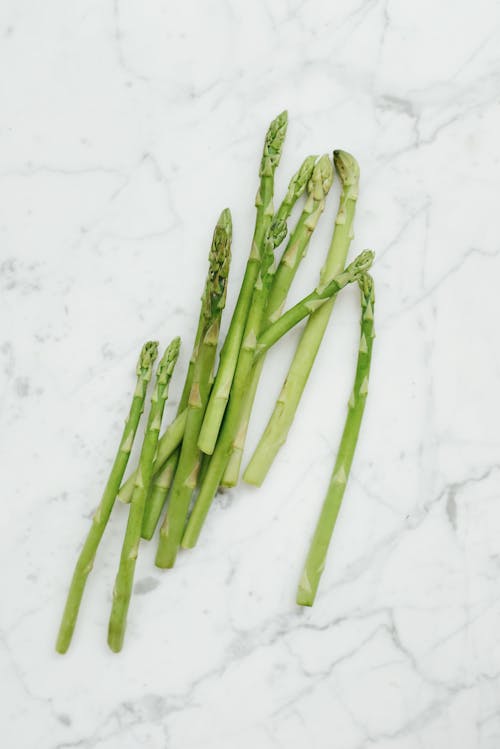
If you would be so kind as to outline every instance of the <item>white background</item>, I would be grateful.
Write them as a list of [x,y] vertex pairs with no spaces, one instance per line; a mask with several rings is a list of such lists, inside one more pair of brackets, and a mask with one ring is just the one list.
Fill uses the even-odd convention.
[[[0,302],[2,511],[0,652],[2,745],[9,749],[136,749],[303,749],[497,749],[500,744],[500,477],[498,324],[500,173],[500,15],[498,2],[297,2],[50,1],[6,0],[0,10]],[[289,131],[277,180],[278,197],[303,156],[342,147],[357,155],[362,175],[353,249],[376,249],[377,330],[371,387],[359,447],[316,606],[299,611],[294,603],[296,584],[333,463],[352,379],[358,337],[358,302],[355,288],[341,295],[289,439],[261,490],[241,487],[217,499],[197,550],[182,555],[175,571],[162,573],[153,566],[155,542],[141,548],[124,652],[116,657],[106,647],[106,628],[126,509],[117,507],[88,585],[72,648],[65,658],[53,653],[56,631],[74,561],[111,463],[134,381],[133,366],[143,340],[181,335],[185,342],[168,412],[173,413],[194,332],[211,233],[221,208],[230,206],[235,224],[229,307],[231,312],[250,245],[259,157],[266,125],[284,107],[290,111]],[[282,381],[298,335],[292,335],[272,353],[266,366],[248,442],[255,446]],[[313,287],[329,242],[339,193],[336,183],[289,301]]]

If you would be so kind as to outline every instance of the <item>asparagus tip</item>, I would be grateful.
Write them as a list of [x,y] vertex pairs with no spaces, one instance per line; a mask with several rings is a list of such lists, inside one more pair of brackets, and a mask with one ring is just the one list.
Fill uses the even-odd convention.
[[279,163],[283,144],[286,134],[288,119],[288,113],[285,109],[271,122],[267,131],[264,146],[260,170],[260,176],[271,176]]
[[285,202],[292,204],[302,195],[307,186],[309,190],[310,182],[318,156],[316,155],[309,155],[304,160],[299,169],[291,179],[288,188]]
[[314,167],[308,186],[308,192],[315,200],[319,201],[323,200],[328,193],[332,185],[334,177],[334,173],[332,163],[328,154],[324,154],[319,158]]
[[282,243],[286,236],[287,232],[287,224],[285,220],[280,219],[276,219],[272,221],[269,229],[268,236],[271,243],[272,243],[273,249],[277,247]]
[[217,223],[217,225],[223,229],[227,232],[230,237],[232,233],[232,219],[231,212],[229,208],[225,208],[221,213]]
[[140,353],[136,369],[137,376],[146,381],[151,380],[153,366],[158,354],[158,348],[159,344],[158,341],[148,341],[143,346]]
[[336,170],[343,185],[346,186],[357,185],[359,181],[360,171],[358,163],[354,157],[346,151],[340,150],[335,150],[333,153],[333,158]]
[[181,339],[176,336],[167,347],[159,363],[157,373],[157,377],[159,384],[166,384],[172,375],[180,350]]
[[375,298],[374,282],[372,277],[369,273],[365,272],[358,278],[358,284],[361,292],[362,298],[362,302],[363,306],[367,306],[369,302],[373,305]]
[[[348,267],[346,272],[350,272],[359,282],[371,267],[375,257],[375,253],[370,250],[365,250],[360,253]],[[362,283],[369,283],[367,280]]]
[[204,293],[202,299],[202,306],[203,314],[207,323],[214,320],[225,306],[227,287],[227,282],[231,257],[232,224],[231,211],[226,207],[220,215],[214,231],[209,258],[209,270]]

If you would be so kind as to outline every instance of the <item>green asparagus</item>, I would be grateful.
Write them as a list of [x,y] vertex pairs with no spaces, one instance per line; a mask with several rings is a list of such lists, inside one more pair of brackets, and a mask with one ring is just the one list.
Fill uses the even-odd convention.
[[[181,452],[179,448],[170,456],[160,471],[154,476],[150,495],[147,501],[143,522],[142,537],[147,540],[151,539],[157,526],[163,507],[165,503],[176,472]],[[183,390],[178,407],[178,414],[185,410],[188,404],[195,371],[195,367],[206,326],[206,299],[210,295],[214,280],[219,272],[217,265],[220,261],[214,254],[211,247],[209,258],[209,269],[201,301],[202,301],[195,341]],[[230,212],[228,208],[221,216],[225,225],[225,232],[229,231],[229,243],[231,239],[232,228]],[[210,389],[213,381],[209,380]],[[229,254],[226,262],[229,262]]]
[[[326,197],[333,181],[333,169],[329,156],[323,155],[309,174],[309,179],[304,180],[304,165],[310,166],[310,162],[306,161],[301,169],[291,182],[288,193],[297,180],[300,185],[307,183],[308,198],[298,222],[289,240],[285,251],[282,256],[270,290],[265,317],[264,329],[279,317],[299,265],[305,255],[312,234],[324,209]],[[235,486],[238,480],[242,456],[250,417],[265,358],[261,357],[254,367],[241,407],[240,423],[231,448],[231,455],[222,480],[222,486]],[[302,180],[296,179],[302,175]]]
[[108,630],[108,644],[115,653],[122,649],[126,625],[126,621],[132,590],[136,562],[140,541],[144,507],[152,476],[154,457],[157,447],[159,433],[170,381],[179,354],[180,338],[175,338],[167,348],[158,366],[155,386],[151,401],[151,406],[134,486],[125,536],[122,548],[119,567],[113,593],[113,599]]
[[66,652],[71,642],[86,582],[93,565],[97,550],[112,510],[119,487],[123,477],[143,409],[148,384],[151,378],[154,362],[157,356],[158,346],[157,342],[148,342],[143,347],[137,365],[137,384],[118,450],[100,503],[93,517],[92,524],[76,564],[67,598],[55,649],[62,654]]
[[[187,413],[186,409],[183,409],[167,428],[158,442],[158,446],[155,460],[153,466],[154,473],[158,473],[164,466],[166,462],[177,449],[181,443],[183,438],[185,428]],[[120,488],[117,499],[126,504],[130,503],[134,488],[136,476],[136,472],[133,472]]]
[[203,321],[201,341],[195,363],[192,386],[188,401],[186,427],[178,464],[173,482],[169,504],[161,529],[156,559],[156,566],[163,568],[173,567],[184,528],[192,494],[196,486],[200,464],[201,454],[197,443],[210,391],[222,314],[226,299],[227,281],[230,263],[232,230],[230,211],[226,209],[222,214],[215,229],[210,257],[210,272],[202,303]]
[[207,454],[213,453],[221,424],[226,408],[239,354],[255,283],[258,276],[262,258],[262,246],[274,214],[273,200],[274,192],[274,173],[279,163],[287,126],[287,112],[282,112],[270,125],[266,135],[260,169],[260,183],[255,202],[256,208],[256,219],[252,245],[243,280],[234,312],[221,353],[217,373],[210,397],[198,442],[200,449]]
[[[244,480],[250,484],[261,485],[278,451],[285,441],[326,329],[333,309],[335,297],[313,313],[307,323],[298,345],[291,365],[272,415],[253,455],[243,475]],[[344,151],[334,151],[335,167],[342,184],[342,192],[332,240],[326,261],[321,273],[320,285],[325,285],[343,269],[347,255],[353,236],[353,223],[359,183],[359,167],[354,157]]]
[[[200,532],[217,490],[230,454],[232,441],[239,422],[241,397],[250,372],[246,369],[240,380],[236,375],[227,412],[219,438],[205,477],[182,539],[182,547],[191,549],[197,542]],[[295,325],[335,295],[346,285],[355,281],[372,266],[374,254],[370,251],[363,251],[348,268],[325,286],[317,289],[299,302],[268,328],[258,340],[246,339],[247,349],[252,355],[252,362],[262,355]]]
[[373,313],[374,309],[374,292],[373,281],[369,275],[364,275],[359,282],[361,293],[361,333],[354,385],[348,408],[348,412],[331,480],[318,521],[298,588],[297,603],[304,606],[313,606],[320,580],[325,564],[329,546],[346,487],[357,442],[368,391],[368,385],[374,333]]

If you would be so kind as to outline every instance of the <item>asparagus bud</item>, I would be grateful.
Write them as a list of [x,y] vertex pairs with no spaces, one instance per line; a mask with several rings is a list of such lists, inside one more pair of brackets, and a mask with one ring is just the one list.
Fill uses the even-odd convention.
[[260,168],[260,176],[272,176],[279,163],[281,157],[282,149],[286,133],[288,121],[288,114],[286,110],[278,115],[271,123],[266,134],[262,158]]

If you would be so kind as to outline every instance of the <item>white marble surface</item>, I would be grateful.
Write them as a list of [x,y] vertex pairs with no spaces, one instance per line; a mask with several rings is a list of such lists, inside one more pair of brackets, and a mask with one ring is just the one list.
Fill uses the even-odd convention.
[[[500,745],[500,485],[498,300],[500,181],[500,11],[498,2],[297,2],[217,3],[122,0],[83,2],[5,0],[0,11],[0,53],[1,453],[3,474],[0,645],[2,746],[8,749],[136,749],[303,749],[497,749]],[[279,190],[304,154],[346,147],[361,161],[362,179],[354,247],[377,249],[377,333],[371,392],[355,464],[317,604],[311,611],[294,606],[295,586],[330,473],[350,385],[357,333],[357,297],[350,289],[340,302],[289,440],[261,491],[243,487],[217,500],[198,550],[183,554],[174,573],[162,573],[153,566],[154,545],[141,550],[125,650],[118,658],[106,649],[105,633],[125,511],[117,510],[90,580],[73,646],[66,658],[55,656],[53,644],[72,565],[110,464],[133,379],[131,370],[143,339],[184,337],[183,365],[189,351],[212,226],[222,206],[231,206],[235,225],[233,280],[241,276],[252,230],[258,159],[266,123],[285,106],[290,112],[289,134],[278,178]],[[255,445],[293,350],[293,337],[270,356],[250,435]],[[291,297],[313,286],[329,240],[338,194],[337,185]],[[180,388],[180,375],[173,388],[171,412]]]

